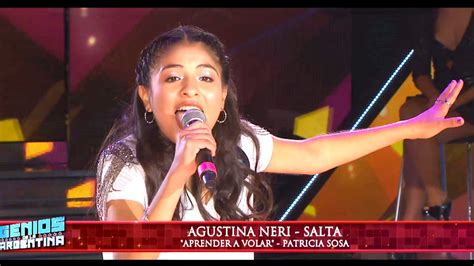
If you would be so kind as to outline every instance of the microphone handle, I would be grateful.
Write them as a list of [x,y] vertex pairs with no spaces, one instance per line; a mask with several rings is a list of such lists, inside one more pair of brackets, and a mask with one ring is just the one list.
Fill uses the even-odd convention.
[[196,157],[197,165],[198,163],[198,174],[201,179],[205,185],[207,189],[214,189],[216,184],[215,180],[217,175],[217,170],[212,157],[210,150],[206,148],[204,148],[199,151]]

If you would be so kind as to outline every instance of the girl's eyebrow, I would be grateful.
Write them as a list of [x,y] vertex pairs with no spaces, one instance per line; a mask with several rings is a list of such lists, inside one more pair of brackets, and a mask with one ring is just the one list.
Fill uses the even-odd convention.
[[217,74],[219,77],[219,73],[216,68],[209,64],[201,64],[196,67],[197,68],[204,67],[206,68],[210,68],[214,70]]
[[[178,64],[169,64],[162,67],[159,72],[161,72],[165,70],[165,69],[177,67],[182,68],[185,66]],[[209,64],[200,64],[195,68],[210,68],[214,70],[217,74],[219,76],[220,76],[219,73],[215,67]]]
[[159,73],[160,72],[161,72],[166,69],[169,68],[178,67],[182,68],[185,66],[178,64],[169,64],[164,66],[160,69]]

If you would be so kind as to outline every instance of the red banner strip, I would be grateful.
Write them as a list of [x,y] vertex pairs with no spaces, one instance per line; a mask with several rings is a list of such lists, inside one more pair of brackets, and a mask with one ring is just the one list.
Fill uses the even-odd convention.
[[[63,232],[0,239],[0,251],[63,252],[149,251],[165,252],[214,251],[286,252],[391,252],[456,251],[461,252],[474,251],[474,223],[460,221],[438,222],[348,222],[344,221],[310,222],[291,221],[287,222],[124,222],[67,221]],[[7,225],[12,223],[3,221],[0,224]]]

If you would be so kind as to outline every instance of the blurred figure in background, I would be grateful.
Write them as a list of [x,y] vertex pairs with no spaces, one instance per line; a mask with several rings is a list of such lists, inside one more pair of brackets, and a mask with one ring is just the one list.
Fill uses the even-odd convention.
[[[404,167],[403,172],[405,185],[404,192],[404,214],[400,217],[404,220],[420,220],[424,219],[449,220],[451,206],[451,202],[441,184],[440,155],[439,145],[454,140],[474,135],[474,31],[473,8],[440,8],[433,11],[430,18],[422,21],[423,25],[416,41],[413,62],[413,76],[415,84],[422,94],[408,98],[400,110],[400,116],[402,120],[411,118],[417,115],[433,104],[447,84],[452,80],[462,79],[465,83],[464,88],[456,102],[447,104],[453,106],[447,116],[462,116],[465,120],[465,124],[461,127],[449,129],[429,139],[404,140]],[[433,63],[433,74],[430,68]]]

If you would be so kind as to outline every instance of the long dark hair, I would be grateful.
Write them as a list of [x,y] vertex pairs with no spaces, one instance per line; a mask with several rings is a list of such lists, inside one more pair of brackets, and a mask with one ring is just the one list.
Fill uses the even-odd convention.
[[[145,108],[138,94],[138,86],[141,85],[150,90],[151,74],[155,69],[161,56],[174,45],[185,42],[190,43],[203,43],[213,54],[222,68],[222,83],[227,86],[228,90],[224,108],[227,113],[227,118],[224,123],[215,125],[212,132],[217,144],[216,158],[215,163],[219,173],[215,190],[210,192],[213,198],[215,210],[219,215],[221,220],[263,220],[269,218],[273,205],[273,195],[269,184],[264,175],[257,172],[241,162],[239,158],[238,143],[242,134],[249,136],[256,146],[258,163],[259,144],[255,134],[248,124],[242,121],[239,112],[235,85],[231,78],[230,61],[220,40],[213,34],[194,26],[180,26],[157,37],[142,50],[136,69],[136,82],[137,87],[132,97],[132,105],[127,108],[121,118],[117,120],[102,144],[99,155],[110,145],[130,135],[136,137],[136,156],[144,170],[148,200],[151,201],[165,178],[174,157],[175,145],[164,135],[156,124],[147,124],[144,119]],[[200,212],[206,221],[216,219],[205,210],[201,197],[202,189],[196,173],[193,177],[191,192],[195,198]],[[238,206],[240,195],[244,188],[248,189],[247,204],[251,212],[250,214],[243,213]],[[180,199],[172,220],[181,220],[183,204]]]

